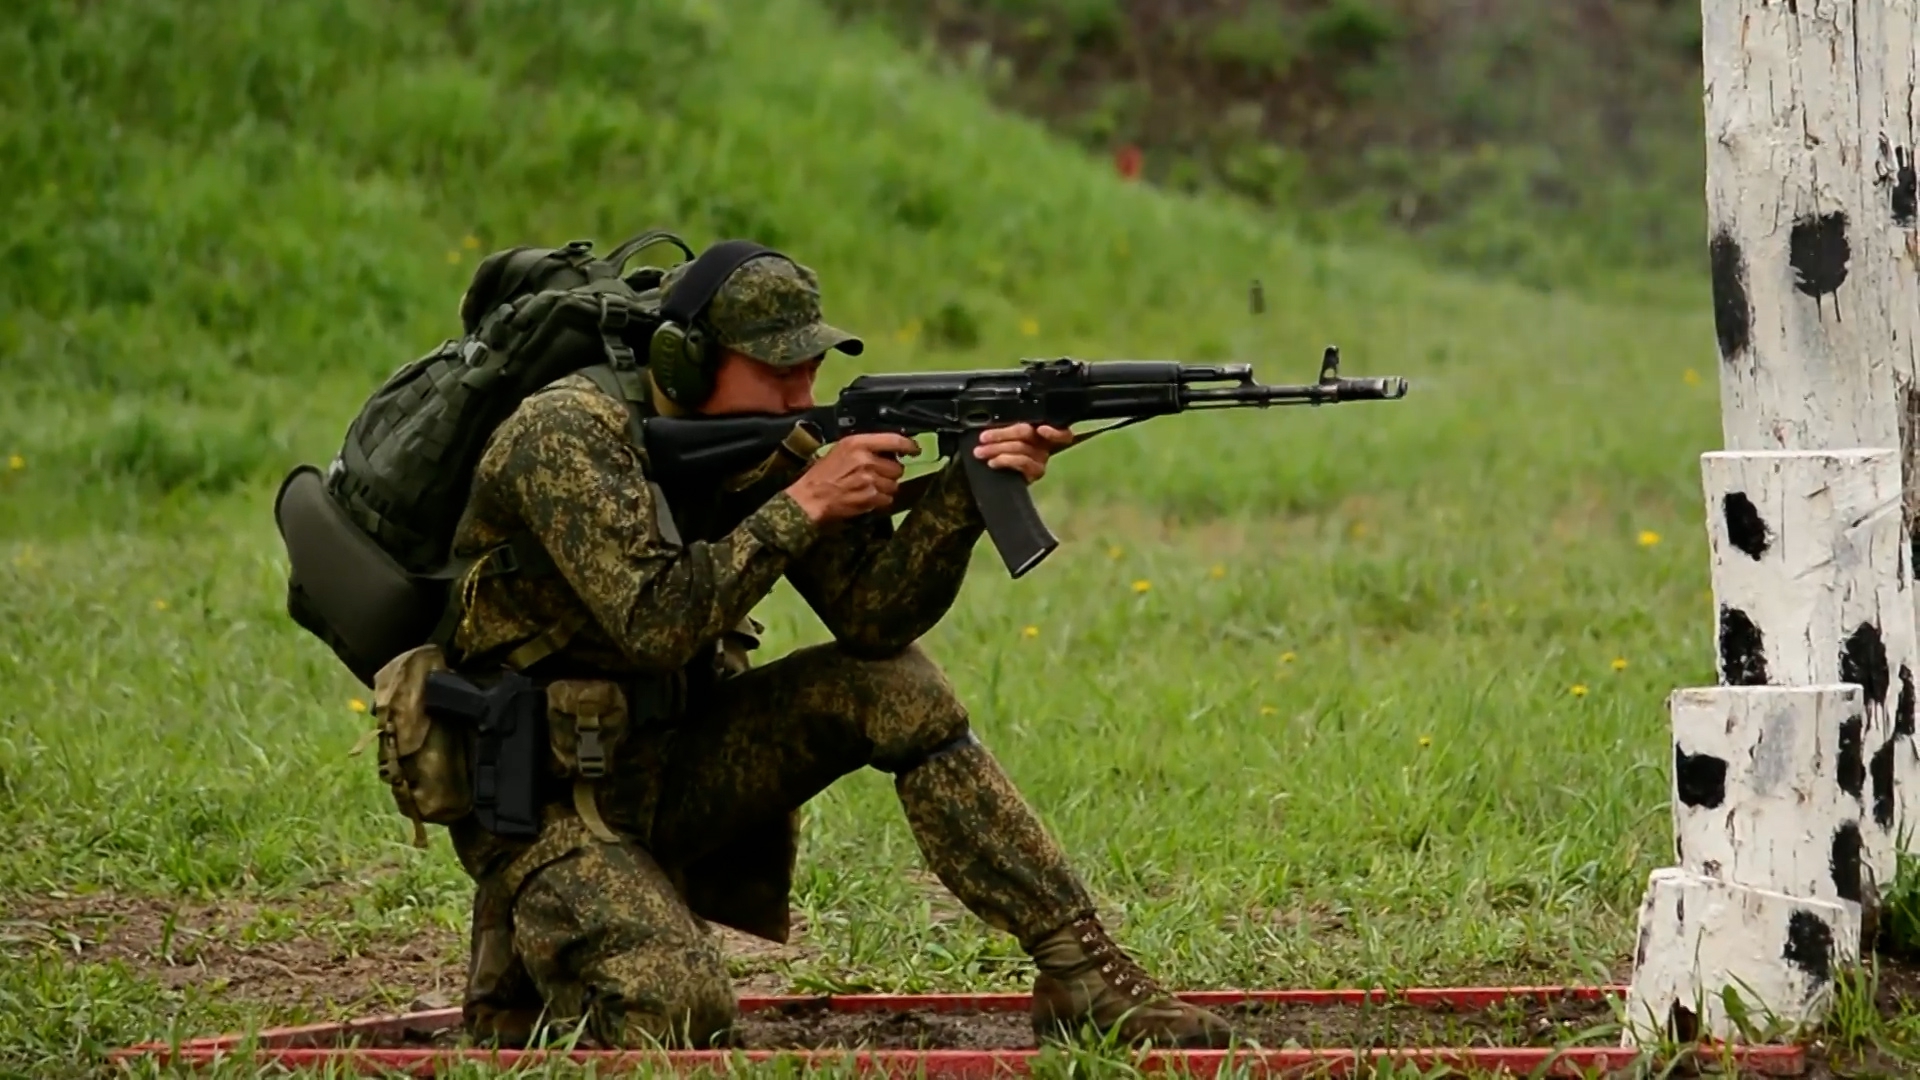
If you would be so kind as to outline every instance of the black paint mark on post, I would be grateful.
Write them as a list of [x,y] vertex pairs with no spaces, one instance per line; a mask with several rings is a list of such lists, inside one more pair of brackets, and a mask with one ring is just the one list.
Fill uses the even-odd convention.
[[1841,682],[1860,684],[1866,699],[1884,709],[1889,687],[1889,671],[1887,654],[1879,627],[1870,623],[1861,623],[1844,644],[1840,660]]
[[1894,730],[1895,735],[1909,737],[1915,733],[1915,687],[1912,673],[1908,665],[1902,664],[1899,669],[1900,689],[1896,708]]
[[1911,149],[1895,147],[1894,152],[1896,167],[1891,195],[1891,209],[1896,224],[1906,227],[1913,227],[1920,214],[1920,191],[1916,185],[1916,172],[1914,156]]
[[1846,214],[1839,210],[1816,216],[1805,216],[1795,221],[1789,235],[1789,261],[1796,274],[1796,289],[1818,300],[1837,291],[1847,278],[1850,255]]
[[1833,930],[1826,922],[1810,912],[1799,910],[1792,914],[1789,921],[1783,959],[1797,967],[1817,981],[1824,982],[1831,979],[1831,953],[1833,945]]
[[1743,611],[1722,605],[1719,614],[1719,642],[1722,682],[1727,685],[1765,685],[1768,677],[1762,632]]
[[1751,558],[1757,561],[1770,545],[1772,535],[1749,497],[1743,492],[1730,492],[1723,497],[1723,513],[1731,544]]
[[1752,310],[1746,286],[1747,273],[1743,252],[1732,235],[1723,229],[1716,232],[1710,243],[1710,270],[1716,334],[1722,360],[1729,362],[1750,347],[1751,340]]
[[1725,799],[1725,779],[1728,766],[1724,759],[1708,754],[1689,754],[1675,743],[1675,773],[1677,793],[1682,802],[1689,806],[1716,809]]
[[1892,827],[1894,820],[1894,741],[1890,738],[1873,757],[1870,766],[1872,786],[1872,813],[1875,823],[1884,828]]
[[1843,792],[1858,799],[1864,792],[1867,771],[1864,750],[1864,719],[1860,716],[1850,716],[1842,721],[1839,734],[1837,762],[1837,778]]
[[1862,838],[1856,823],[1848,822],[1837,828],[1832,838],[1830,854],[1830,873],[1837,893],[1844,899],[1860,902],[1862,898],[1861,884],[1862,874]]

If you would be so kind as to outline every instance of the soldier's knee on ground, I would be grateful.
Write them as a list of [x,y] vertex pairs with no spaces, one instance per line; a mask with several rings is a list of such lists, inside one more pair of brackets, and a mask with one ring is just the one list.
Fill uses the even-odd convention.
[[654,860],[638,847],[592,842],[536,871],[525,880],[514,904],[514,945],[546,1004],[548,1024],[563,1030],[582,1021],[594,1041],[608,1047],[705,1046],[726,1034],[736,1016],[736,1001],[716,935],[693,915]]
[[892,773],[907,771],[921,762],[931,753],[969,734],[969,716],[945,674],[924,651],[915,645],[894,656],[881,660],[850,659],[867,691],[862,695],[861,728],[873,747],[870,758],[873,767]]

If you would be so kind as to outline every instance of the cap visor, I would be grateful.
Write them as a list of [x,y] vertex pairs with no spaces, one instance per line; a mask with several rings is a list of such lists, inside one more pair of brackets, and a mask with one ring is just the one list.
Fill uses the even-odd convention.
[[849,355],[860,355],[865,347],[860,338],[821,322],[795,330],[773,333],[730,346],[737,351],[762,362],[776,366],[791,366],[821,355],[830,349],[837,349]]

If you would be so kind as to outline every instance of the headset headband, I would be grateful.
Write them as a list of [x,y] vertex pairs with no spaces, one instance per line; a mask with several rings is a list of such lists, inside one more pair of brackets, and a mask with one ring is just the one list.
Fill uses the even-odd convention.
[[710,303],[725,280],[743,264],[757,257],[782,254],[774,250],[748,240],[729,240],[714,244],[704,251],[664,296],[660,310],[663,318],[682,326],[689,326],[695,317]]

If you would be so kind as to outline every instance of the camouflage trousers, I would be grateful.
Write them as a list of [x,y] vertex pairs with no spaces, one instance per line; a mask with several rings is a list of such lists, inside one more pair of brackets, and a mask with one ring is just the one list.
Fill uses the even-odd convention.
[[[1062,852],[986,748],[970,733],[967,714],[939,668],[916,647],[887,660],[862,660],[830,644],[806,649],[723,681],[696,719],[669,736],[644,834],[611,843],[594,841],[568,806],[554,805],[533,848],[563,853],[516,880],[486,856],[490,839],[465,823],[452,827],[455,848],[477,883],[466,1012],[470,1031],[506,1042],[519,1041],[540,1012],[551,1025],[583,1025],[592,1041],[609,1047],[723,1044],[736,1014],[731,982],[716,936],[690,905],[683,868],[720,858],[791,856],[793,811],[841,777],[868,766],[891,773],[907,821],[929,868],[977,917],[1027,943],[1093,912],[1094,904]],[[694,896],[701,911],[725,908],[734,897]],[[705,878],[709,895],[729,881],[723,866]],[[785,875],[776,904],[785,912]]]

